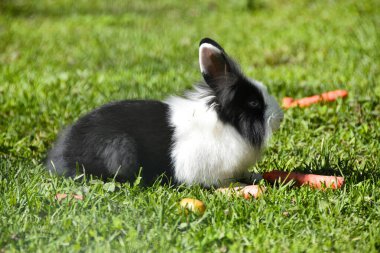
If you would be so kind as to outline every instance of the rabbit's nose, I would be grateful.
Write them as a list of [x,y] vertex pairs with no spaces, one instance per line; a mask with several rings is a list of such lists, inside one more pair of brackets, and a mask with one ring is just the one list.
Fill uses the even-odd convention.
[[278,111],[278,112],[272,114],[270,118],[269,119],[270,126],[274,132],[276,130],[280,127],[280,125],[284,118],[284,113],[282,111]]

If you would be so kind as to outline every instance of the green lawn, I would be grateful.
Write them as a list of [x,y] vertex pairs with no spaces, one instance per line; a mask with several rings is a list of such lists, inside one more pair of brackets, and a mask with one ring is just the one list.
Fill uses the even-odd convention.
[[[162,1],[10,0],[1,0],[0,8],[0,252],[71,252],[82,251],[105,252],[112,251],[135,252],[380,252],[380,1],[246,1],[242,0],[220,1]],[[104,183],[96,180],[71,180],[49,175],[44,169],[42,160],[60,130],[91,109],[110,101],[128,98],[145,98],[162,99],[171,94],[180,94],[201,78],[198,65],[198,44],[200,39],[207,36],[219,41],[230,55],[235,57],[249,76],[264,82],[279,101],[285,96],[301,97],[340,88],[350,90],[349,98],[336,103],[286,110],[283,126],[274,136],[262,160],[251,169],[260,172],[276,169],[344,175],[347,183],[340,191],[317,191],[306,188],[266,185],[268,190],[261,199],[248,201],[240,198],[229,198],[198,187],[178,188],[158,186],[143,188],[135,184]],[[207,203],[206,213],[201,217],[192,214],[187,217],[178,213],[178,202],[185,197],[195,197]],[[79,193],[85,196],[84,201],[55,201],[55,193]]]

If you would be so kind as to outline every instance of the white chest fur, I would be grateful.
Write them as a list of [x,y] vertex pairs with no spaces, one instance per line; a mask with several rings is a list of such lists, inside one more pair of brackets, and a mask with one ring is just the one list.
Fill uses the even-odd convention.
[[195,100],[177,97],[172,97],[166,101],[170,108],[170,123],[174,128],[173,145],[171,151],[171,157],[174,167],[174,175],[176,180],[181,183],[185,183],[190,185],[199,183],[206,186],[217,185],[219,186],[228,184],[235,178],[239,178],[243,173],[247,172],[248,167],[256,162],[260,155],[260,151],[256,150],[247,142],[243,138],[234,127],[219,120],[215,111],[207,105],[204,100]]

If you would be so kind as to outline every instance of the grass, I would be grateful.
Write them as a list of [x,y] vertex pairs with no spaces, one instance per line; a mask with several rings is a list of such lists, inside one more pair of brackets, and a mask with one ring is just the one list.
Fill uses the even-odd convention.
[[[141,252],[378,252],[380,248],[380,33],[379,1],[246,1],[240,0],[220,1],[104,1],[66,0],[50,1],[2,0],[0,7],[0,252],[26,251],[31,252],[106,252],[110,251]],[[344,88],[350,91],[348,100],[302,109],[295,108],[286,111],[284,123],[271,142],[261,162],[251,169],[260,172],[276,169],[344,175],[348,183],[339,191],[317,191],[306,188],[293,188],[288,185],[270,187],[261,199],[248,201],[238,198],[227,198],[195,186],[177,188],[155,185],[146,189],[134,184],[104,183],[95,179],[86,181],[66,179],[47,174],[41,162],[60,130],[91,109],[110,101],[128,98],[146,98],[161,99],[170,94],[179,94],[200,79],[197,61],[197,48],[199,40],[207,35],[220,42],[231,55],[238,59],[247,74],[265,83],[278,100],[285,96],[302,97],[329,90]],[[196,197],[207,204],[206,214],[201,217],[194,215],[185,216],[178,213],[178,201],[184,197]],[[57,192],[78,193],[85,195],[84,201],[56,201],[54,197]]]

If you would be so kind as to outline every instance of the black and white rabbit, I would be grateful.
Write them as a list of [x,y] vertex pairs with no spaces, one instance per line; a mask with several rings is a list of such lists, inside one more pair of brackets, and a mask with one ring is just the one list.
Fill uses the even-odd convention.
[[199,50],[199,58],[200,68],[205,82],[198,85],[184,97],[173,96],[164,101],[142,100],[126,100],[107,104],[82,117],[74,124],[63,131],[48,156],[47,169],[58,174],[74,177],[78,171],[102,177],[115,177],[123,181],[133,181],[142,167],[142,180],[149,185],[159,176],[165,174],[167,178],[173,178],[175,183],[198,184],[208,187],[225,185],[235,178],[246,178],[248,174],[248,167],[258,160],[262,150],[274,130],[278,129],[283,117],[283,113],[275,99],[269,95],[264,85],[244,76],[235,62],[228,56],[220,45],[209,38],[201,39]]

